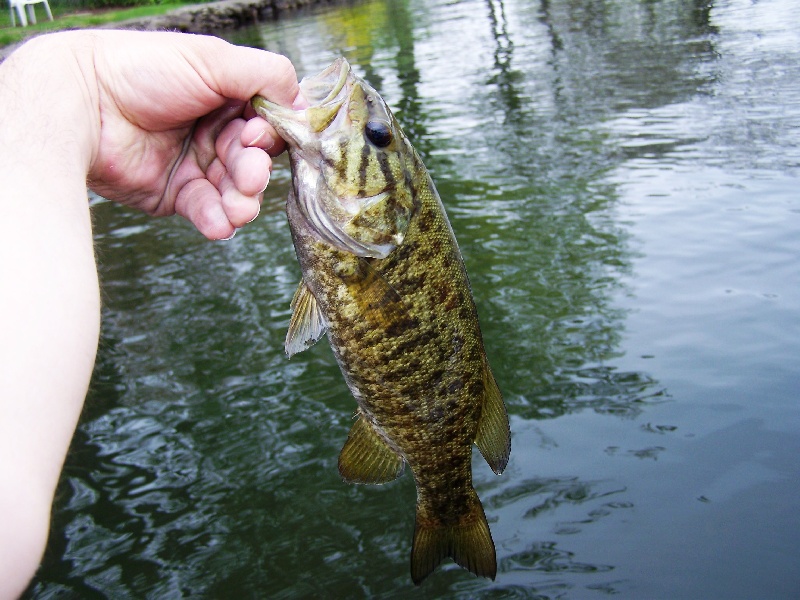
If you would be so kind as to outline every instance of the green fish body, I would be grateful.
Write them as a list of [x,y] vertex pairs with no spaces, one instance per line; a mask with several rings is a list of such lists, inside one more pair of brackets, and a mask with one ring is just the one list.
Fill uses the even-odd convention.
[[441,202],[428,172],[378,92],[352,73],[347,62],[341,58],[316,77],[303,79],[301,89],[311,105],[305,111],[291,111],[256,96],[252,105],[288,142],[294,187],[287,202],[287,214],[303,279],[292,302],[293,312],[286,341],[289,356],[310,346],[326,332],[347,384],[358,403],[357,417],[339,457],[339,470],[346,482],[379,484],[393,480],[409,465],[417,487],[416,521],[411,560],[411,578],[418,585],[446,556],[477,575],[493,578],[496,574],[496,552],[482,506],[472,485],[471,450],[473,441],[496,474],[505,470],[510,450],[510,432],[505,406],[485,355],[478,319],[463,261]]

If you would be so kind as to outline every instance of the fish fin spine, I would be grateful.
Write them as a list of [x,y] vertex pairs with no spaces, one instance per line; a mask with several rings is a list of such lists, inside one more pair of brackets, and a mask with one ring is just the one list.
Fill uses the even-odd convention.
[[316,299],[303,281],[301,281],[291,302],[292,313],[285,341],[285,352],[289,357],[308,348],[318,341],[327,331],[327,322],[318,304]]
[[436,521],[421,518],[418,508],[411,557],[411,576],[415,585],[419,585],[439,564],[446,557],[452,558],[457,564],[478,576],[495,579],[497,570],[495,547],[482,505],[476,494],[472,489],[473,502],[471,512],[454,525],[446,525]]
[[475,442],[484,458],[496,474],[501,474],[507,466],[511,448],[510,430],[508,415],[501,394],[488,363],[484,360],[484,397],[476,435]]
[[363,414],[359,413],[357,420],[353,425],[346,441],[340,453],[338,465],[340,474],[344,480],[352,483],[371,484],[379,484],[386,483],[395,479],[403,473],[405,463],[403,458],[387,445],[386,441],[378,434]]

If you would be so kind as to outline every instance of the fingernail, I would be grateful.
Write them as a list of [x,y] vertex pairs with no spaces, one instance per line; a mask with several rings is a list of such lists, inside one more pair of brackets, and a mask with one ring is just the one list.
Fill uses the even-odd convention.
[[262,129],[260,133],[251,141],[246,146],[251,147],[256,146],[257,142],[263,138],[267,133],[266,127],[265,129]]
[[259,216],[260,212],[260,209],[261,207],[259,203],[258,209],[254,217],[247,222],[247,223],[251,223],[252,222]]
[[292,104],[292,110],[301,110],[305,109],[309,107],[309,103],[305,97],[304,97],[300,91],[298,93]]
[[228,241],[234,238],[238,230],[239,229],[234,229],[233,233],[228,237],[224,238],[220,238],[219,242],[220,241]]
[[266,181],[259,193],[263,194],[267,188],[269,184],[271,176],[271,172],[269,170],[268,172],[266,180]]

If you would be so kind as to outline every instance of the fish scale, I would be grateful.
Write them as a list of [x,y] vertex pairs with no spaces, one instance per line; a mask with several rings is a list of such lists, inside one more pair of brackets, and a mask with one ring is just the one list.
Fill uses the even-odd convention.
[[496,553],[484,511],[472,484],[472,446],[474,442],[496,474],[505,470],[510,450],[510,433],[506,409],[488,363],[465,267],[443,206],[427,170],[381,97],[340,59],[316,77],[304,79],[300,87],[311,105],[305,111],[293,111],[256,96],[252,105],[288,142],[294,186],[287,201],[287,215],[302,274],[285,343],[288,355],[304,350],[326,333],[344,377],[358,404],[355,420],[339,458],[339,470],[346,482],[380,484],[396,479],[408,464],[417,486],[416,520],[411,557],[411,579],[419,585],[446,556],[479,576],[496,577]]

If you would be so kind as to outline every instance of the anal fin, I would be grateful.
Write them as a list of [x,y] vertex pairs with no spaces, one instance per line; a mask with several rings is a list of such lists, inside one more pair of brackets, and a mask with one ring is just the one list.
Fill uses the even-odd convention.
[[327,330],[327,324],[315,298],[302,280],[295,293],[291,303],[292,313],[285,342],[285,352],[289,357],[306,349],[318,341]]
[[484,397],[475,442],[488,464],[496,474],[502,473],[507,465],[510,452],[510,431],[508,415],[501,394],[488,363],[484,359]]
[[339,471],[344,480],[352,483],[379,484],[391,481],[401,475],[404,469],[404,459],[390,448],[363,416],[360,414],[351,429],[348,438],[343,447],[339,457]]

